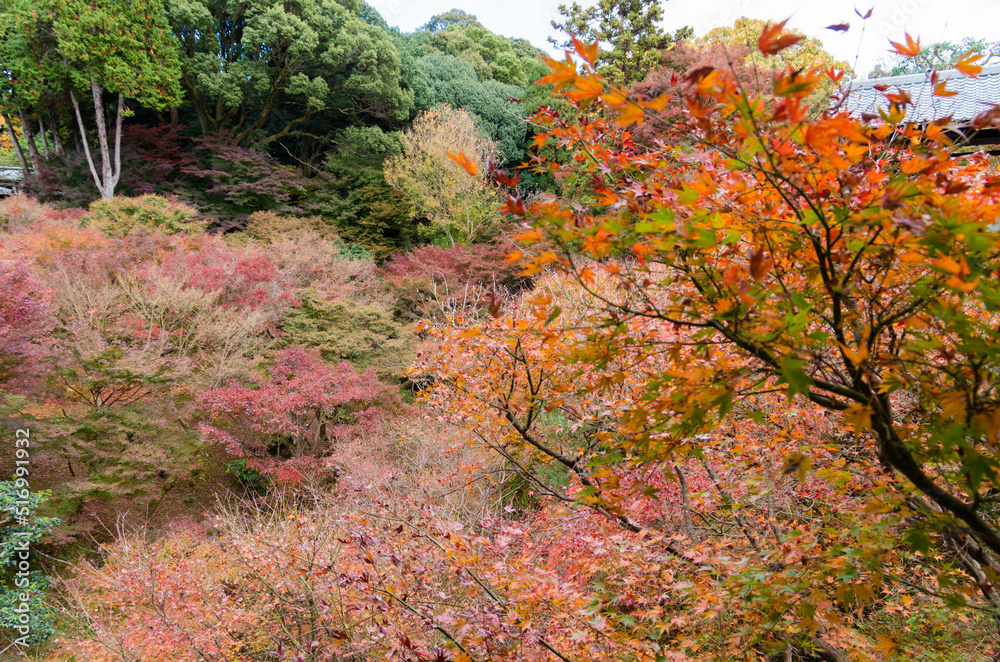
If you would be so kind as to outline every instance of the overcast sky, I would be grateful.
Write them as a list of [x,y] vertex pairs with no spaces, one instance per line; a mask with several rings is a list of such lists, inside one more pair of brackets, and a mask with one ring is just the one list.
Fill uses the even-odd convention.
[[[861,40],[861,21],[854,12],[855,2],[846,0],[668,0],[663,3],[666,29],[672,30],[689,25],[699,37],[714,27],[731,24],[741,16],[774,20],[791,19],[788,25],[812,37],[820,38],[828,51],[853,65],[860,46],[860,54],[855,70],[864,77],[884,55],[890,38],[899,41],[906,30],[926,43],[944,40],[957,41],[967,36],[1000,42],[1000,0],[860,0],[857,6],[863,13],[873,7],[873,15]],[[368,0],[388,22],[406,31],[415,30],[435,14],[457,7],[475,15],[489,29],[506,36],[526,38],[539,47],[548,48],[546,38],[552,34],[550,21],[558,16],[557,8],[560,3],[571,4],[572,0]],[[852,29],[844,34],[823,29],[827,25],[850,21]],[[583,5],[595,4],[595,0],[577,0]]]

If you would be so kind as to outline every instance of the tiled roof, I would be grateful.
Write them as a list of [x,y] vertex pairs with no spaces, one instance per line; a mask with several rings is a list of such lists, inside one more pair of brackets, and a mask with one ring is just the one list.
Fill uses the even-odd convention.
[[23,173],[20,167],[0,167],[0,183],[18,182],[23,179]]
[[905,119],[909,122],[922,123],[951,116],[954,123],[966,123],[990,108],[990,104],[1000,104],[1000,64],[984,66],[978,77],[974,79],[965,76],[955,69],[943,70],[938,73],[938,81],[947,81],[947,89],[959,93],[950,97],[933,96],[933,88],[928,73],[889,77],[852,82],[846,104],[847,109],[855,113],[878,113],[879,108],[886,109],[889,103],[882,92],[875,89],[875,85],[889,85],[889,92],[895,92],[897,87],[909,93],[914,105],[907,106]]

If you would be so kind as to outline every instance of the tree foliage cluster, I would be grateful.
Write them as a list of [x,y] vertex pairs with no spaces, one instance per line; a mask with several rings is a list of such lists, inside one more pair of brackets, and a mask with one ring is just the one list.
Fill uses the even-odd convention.
[[154,193],[176,196],[197,207],[218,228],[228,231],[242,227],[251,213],[265,208],[296,215],[319,214],[350,241],[363,242],[381,258],[426,239],[416,231],[427,222],[383,177],[381,161],[402,151],[402,133],[418,115],[447,103],[471,114],[479,131],[497,144],[502,161],[515,164],[525,159],[530,133],[526,120],[545,94],[529,85],[545,73],[540,51],[524,41],[493,34],[469,15],[447,13],[432,19],[426,27],[405,35],[390,28],[375,10],[361,0],[308,0],[278,4],[265,0],[124,3],[114,0],[75,4],[14,2],[2,10],[0,59],[4,64],[3,117],[11,143],[29,177],[24,188],[41,200],[82,207],[97,198]]

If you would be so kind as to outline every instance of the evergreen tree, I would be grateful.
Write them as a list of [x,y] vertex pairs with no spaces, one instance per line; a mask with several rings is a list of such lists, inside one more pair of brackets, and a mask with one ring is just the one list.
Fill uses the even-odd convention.
[[[559,11],[563,18],[562,22],[552,21],[553,28],[588,43],[598,42],[611,47],[602,51],[600,61],[603,75],[615,84],[628,86],[642,81],[648,73],[659,65],[661,52],[669,47],[673,41],[685,39],[693,34],[691,28],[685,27],[672,34],[661,28],[663,13],[659,0],[598,0],[597,6],[583,7],[575,1],[571,6],[559,5]],[[552,45],[567,47],[571,44],[569,39],[561,43],[550,38]]]

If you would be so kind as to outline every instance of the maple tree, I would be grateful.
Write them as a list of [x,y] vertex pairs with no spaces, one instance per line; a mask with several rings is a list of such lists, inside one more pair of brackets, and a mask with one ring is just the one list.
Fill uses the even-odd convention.
[[392,407],[393,401],[390,391],[378,381],[372,369],[358,374],[345,362],[332,366],[324,363],[316,356],[300,348],[289,348],[278,353],[267,378],[258,378],[254,388],[232,385],[200,394],[198,404],[205,411],[208,422],[201,425],[202,433],[207,439],[224,444],[236,456],[263,460],[259,468],[274,471],[276,459],[292,459],[300,463],[327,455],[337,440],[351,437],[377,425],[381,407]]
[[[581,154],[567,165],[537,157],[533,167],[549,173],[580,166],[589,172],[593,205],[547,198],[529,205],[511,192],[506,211],[526,219],[522,243],[547,239],[556,249],[513,254],[529,275],[548,269],[571,276],[586,296],[570,310],[550,289],[528,301],[536,312],[443,334],[470,360],[444,360],[436,371],[464,396],[449,407],[492,416],[494,436],[483,439],[522,469],[544,494],[587,504],[635,534],[651,528],[635,515],[641,499],[663,489],[654,467],[721,454],[727,466],[748,453],[726,430],[744,416],[767,418],[778,394],[835,414],[830,431],[796,436],[794,449],[772,448],[782,462],[771,470],[805,480],[812,470],[837,494],[870,496],[850,506],[887,514],[845,533],[855,541],[803,556],[803,570],[829,563],[817,578],[846,563],[855,567],[853,578],[829,585],[791,581],[787,586],[814,587],[790,603],[770,591],[762,607],[795,606],[812,643],[782,640],[827,659],[846,659],[845,620],[828,609],[848,596],[865,605],[888,577],[900,577],[889,561],[939,548],[954,556],[964,587],[944,602],[964,606],[973,592],[993,606],[999,541],[992,498],[997,470],[994,377],[997,369],[995,264],[998,242],[994,224],[997,185],[981,155],[957,162],[939,123],[913,127],[902,123],[907,96],[888,91],[884,121],[870,124],[835,107],[809,114],[807,97],[837,70],[778,68],[770,91],[748,91],[725,69],[706,68],[690,90],[680,90],[682,115],[663,125],[659,145],[641,152],[630,143],[631,128],[658,120],[671,95],[635,101],[600,77],[596,48],[575,43],[582,70],[568,57],[540,82],[553,85],[581,112],[572,118],[547,108],[532,119],[550,128],[547,137]],[[802,523],[774,520],[775,548],[767,552],[745,514],[732,514],[751,551],[766,560],[789,554],[788,542],[804,543]],[[563,467],[579,485],[576,494],[552,487],[530,471],[532,464],[511,450],[514,444]],[[799,41],[779,24],[765,26],[756,42],[761,53],[773,56]],[[557,411],[583,438],[548,436],[543,420]],[[863,459],[868,487],[853,486],[843,461],[853,453]],[[707,464],[703,469],[726,502],[731,496]],[[897,52],[919,53],[919,42],[908,36]],[[885,633],[878,650],[893,651],[899,642]],[[995,111],[976,118],[977,127],[997,122]],[[684,547],[664,545],[667,552],[690,559]],[[479,363],[495,374],[477,379]],[[560,380],[560,363],[573,368]]]

